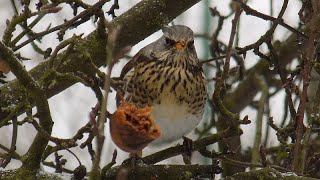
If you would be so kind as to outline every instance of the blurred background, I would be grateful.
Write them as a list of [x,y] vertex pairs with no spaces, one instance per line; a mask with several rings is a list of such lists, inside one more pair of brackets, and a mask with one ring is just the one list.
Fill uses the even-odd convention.
[[[78,129],[87,123],[89,119],[88,114],[97,102],[94,94],[90,88],[78,83],[59,94],[49,99],[52,116],[54,121],[53,132],[53,136],[60,138],[70,138],[76,133]],[[231,1],[209,0],[203,0],[182,14],[169,24],[180,24],[188,26],[195,32],[196,37],[195,42],[195,46],[200,60],[210,59],[212,55],[209,50],[210,39],[206,38],[212,34],[217,28],[218,19],[210,14],[209,8],[216,8],[224,16],[230,15],[231,9]],[[238,46],[242,47],[256,41],[267,31],[270,26],[270,22],[242,13],[239,29],[239,37]],[[254,143],[256,111],[249,106],[240,113],[241,118],[247,114],[252,121],[251,124],[241,126],[245,133],[241,136],[241,149],[244,150],[251,147]],[[247,4],[251,7],[260,12],[277,17],[283,2],[282,1],[262,0],[249,0]],[[35,26],[34,31],[46,29],[51,23],[51,26],[57,25],[63,23],[63,19],[72,19],[71,7],[65,5],[60,13],[47,15],[42,23]],[[5,1],[0,1],[0,36],[2,36],[6,27],[6,20],[11,18],[15,13],[12,2],[16,4],[18,12],[21,12],[21,6],[18,1],[13,1],[7,0]],[[27,150],[35,135],[35,131],[32,126],[26,124],[19,128],[17,147],[17,152],[21,154]],[[292,27],[298,27],[299,18],[297,13],[301,7],[301,2],[298,0],[290,0],[288,7],[284,16],[284,21]],[[284,91],[281,91],[274,96],[270,100],[271,107],[269,115],[279,117],[274,119],[276,124],[281,122],[279,122],[283,114]],[[31,69],[44,60],[43,56],[36,53],[30,45],[28,45],[19,50],[22,56],[32,59],[24,63],[27,69]],[[105,164],[111,161],[113,151],[118,148],[111,141],[107,122],[107,127],[105,130],[106,137],[101,164]],[[89,21],[74,29],[66,32],[65,39],[70,37],[74,34],[82,34],[87,35],[97,27],[93,21]],[[132,56],[144,46],[154,41],[163,34],[160,30],[134,46],[128,55]],[[232,16],[229,16],[223,25],[218,40],[227,44],[229,40]],[[59,44],[56,33],[54,33],[44,37],[38,45],[43,49],[51,47],[53,48]],[[79,157],[81,157],[81,161],[89,170],[91,166],[91,160],[86,149],[74,148],[71,150]],[[10,147],[11,137],[11,127],[0,128],[0,143]],[[135,0],[125,1],[127,0],[119,1],[120,9],[115,11],[116,15],[119,16],[140,1]],[[253,66],[260,58],[251,51],[247,53],[244,63],[247,69]],[[274,40],[285,40],[290,34],[288,30],[278,26],[274,34]],[[73,169],[78,165],[74,157],[65,151],[60,151],[60,154],[64,155],[67,160],[66,168]],[[128,58],[124,58],[114,67],[112,76],[117,77],[128,60]],[[278,144],[274,130],[270,129],[268,143],[269,148]],[[116,94],[113,91],[108,106],[108,112],[114,112],[116,108],[114,99]],[[117,164],[120,164],[129,155],[118,149]],[[193,163],[209,163],[209,161],[199,156],[195,153],[192,160]],[[202,122],[198,126],[199,129],[210,120],[210,115],[208,106]],[[182,158],[181,156],[165,160],[167,161],[162,163],[182,163]],[[207,79],[215,77],[215,72],[205,67]],[[6,169],[16,168],[20,166],[18,161],[13,160]],[[159,149],[145,148],[144,155],[158,151]],[[187,136],[195,140],[200,136],[193,132]],[[214,80],[209,85],[209,94],[213,94]],[[9,81],[15,78],[10,72],[5,80]],[[108,3],[103,7],[105,12],[109,9],[112,3]],[[31,9],[35,9],[37,1],[31,1]],[[262,46],[260,50],[263,52],[267,52],[267,47]],[[264,138],[266,122],[264,123],[262,133]],[[86,0],[86,3],[92,4],[96,1]],[[209,133],[215,133],[217,129],[211,129]],[[112,20],[111,16],[106,15],[108,20]],[[231,67],[235,67],[236,63],[232,62]],[[255,99],[259,99],[261,94],[258,94]],[[210,148],[217,148],[216,144]],[[22,30],[17,28],[16,33]],[[238,85],[233,83],[232,88]],[[50,156],[49,160],[55,158]],[[47,168],[48,170],[53,171],[53,169]],[[162,150],[167,147],[161,147]],[[19,117],[21,120],[24,116]],[[181,141],[175,143],[181,143]]]

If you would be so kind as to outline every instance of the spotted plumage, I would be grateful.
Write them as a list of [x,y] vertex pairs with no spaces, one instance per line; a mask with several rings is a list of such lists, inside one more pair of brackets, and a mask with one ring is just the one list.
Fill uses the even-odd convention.
[[132,102],[141,107],[148,105],[154,107],[152,113],[156,122],[161,128],[161,136],[152,144],[161,144],[171,142],[179,139],[194,129],[202,118],[206,98],[207,86],[205,78],[194,47],[193,33],[191,29],[185,26],[175,25],[164,29],[164,35],[156,41],[148,45],[139,51],[126,65],[122,71],[121,76],[124,80],[125,84],[124,88],[127,101]]

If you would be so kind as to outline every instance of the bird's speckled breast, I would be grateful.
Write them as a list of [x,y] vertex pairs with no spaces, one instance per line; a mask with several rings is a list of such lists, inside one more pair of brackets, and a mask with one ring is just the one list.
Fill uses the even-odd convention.
[[130,101],[140,106],[150,105],[154,107],[152,115],[153,114],[157,124],[161,127],[161,137],[156,140],[153,144],[159,144],[172,141],[177,140],[188,133],[195,128],[196,125],[201,121],[206,99],[206,82],[202,71],[193,72],[180,66],[174,66],[174,64],[166,64],[162,61],[151,61],[149,62],[142,62],[131,72],[126,77],[128,83],[126,90],[130,96],[129,101]]

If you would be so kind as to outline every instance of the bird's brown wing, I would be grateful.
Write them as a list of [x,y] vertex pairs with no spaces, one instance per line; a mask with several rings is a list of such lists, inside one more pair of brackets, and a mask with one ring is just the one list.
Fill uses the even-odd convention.
[[[117,105],[119,105],[119,97],[125,98],[127,101],[129,97],[130,98],[129,92],[125,92],[127,88],[125,88],[131,80],[131,77],[129,76],[133,75],[133,72],[132,72],[138,63],[151,61],[152,59],[150,55],[153,47],[153,42],[142,49],[136,54],[132,57],[132,58],[123,68],[120,75],[119,79],[124,82],[124,86],[123,90],[125,91],[119,92],[117,94]],[[128,73],[130,73],[131,71],[131,74]]]
[[123,80],[125,76],[128,72],[134,68],[138,60],[141,55],[141,53],[139,52],[132,57],[132,58],[123,68],[120,75],[120,79]]
[[154,44],[155,43],[151,43],[143,48],[136,54],[132,57],[132,58],[123,68],[120,75],[120,77],[123,81],[123,79],[128,72],[134,68],[137,64],[137,63],[145,61],[150,61],[151,59],[151,55],[150,57]]

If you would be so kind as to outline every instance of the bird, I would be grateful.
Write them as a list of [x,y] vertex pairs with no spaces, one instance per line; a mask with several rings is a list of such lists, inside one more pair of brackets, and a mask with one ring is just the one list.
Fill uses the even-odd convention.
[[129,102],[133,103],[139,107],[152,106],[153,108],[151,115],[154,117],[156,124],[160,126],[161,132],[161,136],[149,144],[155,146],[163,145],[171,143],[180,139],[192,131],[198,125],[202,118],[206,101],[207,93],[207,82],[203,72],[202,66],[198,58],[194,44],[194,33],[189,27],[182,25],[175,25],[162,28],[163,35],[157,40],[141,49],[123,68],[119,77],[123,80],[124,99]]

